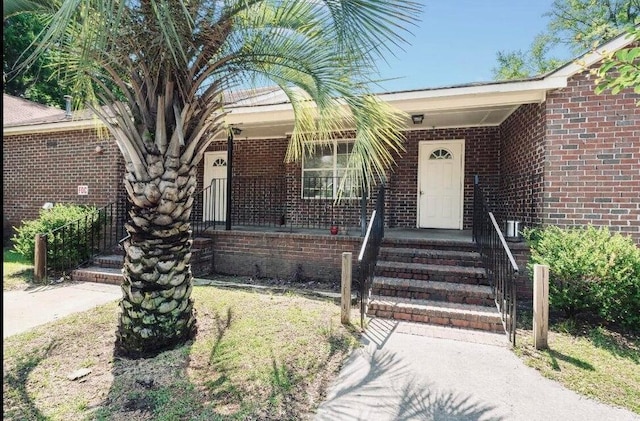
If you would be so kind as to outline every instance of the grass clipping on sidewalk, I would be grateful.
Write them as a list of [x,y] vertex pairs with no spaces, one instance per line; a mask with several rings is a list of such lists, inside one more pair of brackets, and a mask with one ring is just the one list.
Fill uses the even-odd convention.
[[303,419],[322,402],[329,384],[335,377],[344,359],[357,344],[358,333],[347,329],[340,324],[340,307],[332,302],[289,294],[285,295],[228,290],[211,287],[195,287],[194,292],[198,321],[198,335],[192,343],[148,359],[131,360],[114,358],[114,344],[118,310],[116,302],[4,339],[3,409],[4,419],[20,420],[35,419],[66,420],[72,419],[111,420],[168,420]]

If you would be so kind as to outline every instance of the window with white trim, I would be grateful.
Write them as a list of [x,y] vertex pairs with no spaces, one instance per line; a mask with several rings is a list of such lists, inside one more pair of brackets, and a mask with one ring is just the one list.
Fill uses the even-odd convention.
[[[303,160],[302,177],[302,198],[307,199],[336,199],[342,179],[346,173],[348,160],[353,147],[353,140],[341,140],[327,145],[317,145],[312,155],[306,155]],[[355,186],[345,185],[345,189],[342,197],[347,198],[357,198],[360,190]]]

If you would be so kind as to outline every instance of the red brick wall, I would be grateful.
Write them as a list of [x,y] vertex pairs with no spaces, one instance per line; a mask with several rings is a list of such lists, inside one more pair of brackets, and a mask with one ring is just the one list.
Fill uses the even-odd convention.
[[499,153],[500,142],[499,129],[495,127],[476,127],[470,128],[419,130],[406,132],[405,152],[400,154],[396,159],[397,164],[392,171],[389,180],[389,203],[387,212],[389,227],[417,227],[417,189],[418,167],[418,145],[420,141],[464,139],[465,143],[464,207],[464,229],[470,229],[472,221],[473,191],[473,175],[489,176],[499,173]]
[[353,252],[353,268],[356,268],[357,255],[361,240],[359,237],[301,234],[266,232],[217,231],[212,234],[214,242],[214,271],[218,273],[275,278],[294,281],[299,280],[339,280],[341,272],[341,257],[343,252]]
[[607,94],[599,95],[594,94],[594,80],[586,71],[571,78],[567,87],[548,94],[546,112],[546,148],[545,152],[546,170],[544,185],[544,223],[566,227],[592,224],[596,226],[606,226],[615,231],[631,235],[640,245],[640,108],[635,104],[640,96],[628,90],[616,95]]
[[[234,177],[277,177],[286,175],[284,160],[288,143],[288,138],[256,139],[249,139],[236,136],[233,143],[233,165]],[[215,151],[227,151],[227,140],[222,141],[214,141],[207,149],[208,152]],[[200,181],[204,174],[204,159],[199,165]]]
[[[124,193],[122,182],[124,165],[120,152],[112,138],[102,139],[97,137],[94,129],[88,130],[3,136],[3,214],[16,227],[21,221],[37,218],[44,202],[69,203],[103,206],[115,201],[119,192]],[[80,184],[88,186],[89,194],[85,196],[77,195],[77,188]],[[102,148],[103,153],[97,154],[95,150],[98,145]]]
[[541,224],[544,159],[544,133],[545,125],[544,116],[545,104],[529,104],[521,106],[500,125],[501,142],[500,151],[500,178],[498,183],[499,191],[497,207],[500,220],[512,219],[522,222],[522,227],[529,226],[537,226]]
[[[234,145],[234,193],[233,218],[245,220],[252,214],[256,224],[276,224],[282,214],[288,223],[311,228],[324,228],[334,220],[356,230],[360,223],[360,200],[345,200],[335,207],[332,200],[301,199],[301,167],[299,163],[284,164],[284,160],[288,139],[276,139],[236,139]],[[468,230],[471,226],[473,191],[473,175],[478,174],[485,176],[495,176],[499,171],[500,137],[498,127],[469,128],[410,131],[406,133],[405,152],[396,158],[397,165],[390,172],[387,194],[387,225],[391,227],[415,227],[417,222],[418,142],[425,140],[465,139],[464,227]],[[266,199],[263,194],[253,200],[250,196],[261,190],[272,190],[272,195]],[[226,143],[219,142],[211,146],[208,150],[226,150]],[[278,204],[285,202],[284,206]]]

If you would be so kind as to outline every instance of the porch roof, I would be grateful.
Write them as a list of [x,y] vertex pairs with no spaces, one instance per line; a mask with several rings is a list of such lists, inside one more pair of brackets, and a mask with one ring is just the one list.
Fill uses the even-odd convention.
[[[567,78],[536,78],[526,80],[469,84],[455,86],[378,94],[378,98],[407,113],[406,128],[411,130],[458,127],[495,126],[500,124],[522,104],[544,102],[548,91],[566,86]],[[292,107],[284,95],[275,91],[266,94],[263,92],[255,96],[255,103],[249,97],[227,109],[231,111],[227,118],[227,122],[242,129],[242,137],[283,137],[293,130],[294,117]],[[409,116],[419,114],[424,116],[422,124],[414,124]]]
[[[521,105],[531,103],[542,103],[546,98],[547,92],[566,86],[569,78],[601,60],[606,54],[624,48],[634,40],[627,35],[623,34],[590,52],[545,75],[523,80],[478,83],[396,92],[377,93],[380,99],[407,113],[406,128],[411,130],[456,127],[495,126],[500,124]],[[242,137],[265,138],[286,136],[292,131],[294,118],[291,105],[283,92],[276,87],[265,87],[250,91],[225,93],[226,109],[231,112],[226,116],[227,123],[242,129]],[[20,121],[9,121],[3,118],[3,135],[79,129],[95,126],[97,121],[89,110],[75,112],[72,119],[67,118],[62,110],[47,110],[47,115],[29,118],[21,117]],[[423,114],[425,118],[421,124],[413,124],[410,115]],[[225,134],[219,133],[220,138],[224,138]]]
[[[548,92],[567,86],[570,77],[585,70],[599,61],[609,53],[627,47],[634,39],[624,33],[617,37],[586,53],[553,71],[533,78],[509,81],[496,81],[396,92],[389,92],[377,94],[380,99],[407,113],[406,128],[410,130],[484,126],[496,126],[500,124],[521,105],[544,102]],[[266,88],[229,105],[227,109],[231,111],[227,117],[227,122],[242,129],[242,137],[280,137],[289,134],[293,128],[293,112],[287,97],[276,88]],[[410,115],[423,115],[424,119],[421,124],[414,125]]]

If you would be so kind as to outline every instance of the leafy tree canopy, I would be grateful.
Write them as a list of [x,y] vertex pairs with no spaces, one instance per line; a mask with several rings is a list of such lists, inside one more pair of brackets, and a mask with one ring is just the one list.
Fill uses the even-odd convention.
[[[595,93],[599,94],[609,90],[612,94],[616,94],[626,88],[633,88],[636,93],[640,94],[640,27],[636,27],[628,31],[629,36],[633,37],[634,42],[631,47],[608,53],[603,60],[601,66],[593,71],[596,76],[596,86]],[[637,104],[640,105],[640,99]]]
[[[64,95],[68,94],[67,88],[51,66],[51,59],[48,54],[42,55],[27,68],[20,72],[15,71],[19,62],[34,51],[33,41],[44,28],[44,22],[42,16],[35,14],[24,14],[12,15],[3,21],[3,93],[25,98],[41,104],[64,108]],[[9,3],[5,2],[5,12]]]
[[[616,36],[628,28],[639,22],[640,12],[640,0],[554,0],[550,11],[543,15],[550,18],[546,31],[536,36],[528,50],[506,51],[500,51],[497,55],[497,64],[493,71],[495,80],[505,80],[526,78],[545,73],[554,69],[575,57]],[[553,49],[559,46],[568,47],[574,57],[556,57],[552,55]]]

